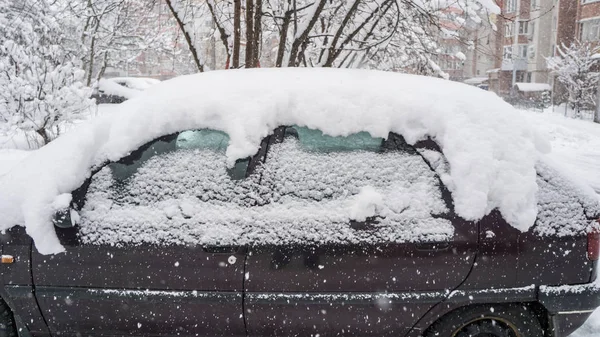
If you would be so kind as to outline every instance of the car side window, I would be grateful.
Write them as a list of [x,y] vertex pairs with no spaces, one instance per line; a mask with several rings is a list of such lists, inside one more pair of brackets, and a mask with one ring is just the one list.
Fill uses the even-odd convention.
[[185,131],[173,136],[164,137],[144,147],[118,162],[107,165],[93,176],[85,198],[85,203],[80,212],[80,233],[84,242],[115,244],[131,243],[180,244],[195,244],[209,241],[218,242],[220,230],[235,235],[236,224],[227,224],[222,215],[229,210],[238,211],[256,204],[256,177],[245,178],[249,160],[239,160],[233,168],[227,168],[225,151],[229,143],[229,136],[221,131],[209,130]]
[[283,142],[271,146],[262,170],[262,184],[271,191],[271,207],[294,210],[295,219],[290,219],[281,226],[298,237],[281,239],[302,242],[360,243],[365,242],[445,241],[453,236],[453,228],[450,221],[440,216],[447,213],[448,209],[443,199],[439,179],[422,157],[399,136],[392,134],[386,139],[372,137],[367,133],[363,132],[343,137],[332,137],[305,127],[287,127]]

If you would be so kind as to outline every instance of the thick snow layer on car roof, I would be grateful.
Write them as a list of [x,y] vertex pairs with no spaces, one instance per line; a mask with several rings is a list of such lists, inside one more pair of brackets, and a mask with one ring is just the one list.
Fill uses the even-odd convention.
[[363,70],[317,69],[293,69],[219,70],[218,71],[176,78],[156,85],[123,104],[111,114],[104,115],[69,132],[31,155],[0,179],[0,230],[23,224],[41,253],[56,253],[63,250],[55,234],[51,219],[55,210],[66,205],[70,192],[80,186],[93,168],[109,160],[117,160],[143,144],[160,136],[183,130],[205,128],[225,131],[231,138],[226,152],[228,165],[233,166],[236,159],[250,156],[256,152],[262,139],[280,125],[298,125],[321,130],[327,135],[340,136],[366,131],[375,137],[387,137],[390,131],[401,134],[410,144],[431,136],[442,148],[451,170],[449,175],[456,212],[467,220],[477,220],[497,207],[509,223],[520,230],[527,230],[535,221],[537,212],[535,164],[541,151],[548,151],[549,145],[524,124],[512,107],[492,93],[466,85],[429,77]]

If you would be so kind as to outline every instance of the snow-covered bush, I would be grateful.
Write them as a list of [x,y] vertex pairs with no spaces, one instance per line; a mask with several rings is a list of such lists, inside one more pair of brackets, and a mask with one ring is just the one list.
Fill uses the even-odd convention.
[[81,84],[84,74],[76,60],[65,47],[68,28],[59,20],[60,16],[56,9],[45,0],[26,0],[20,1],[0,0],[0,133],[20,130],[39,135],[46,144],[58,135],[61,125],[75,119],[93,106],[93,101],[89,99],[90,89]]

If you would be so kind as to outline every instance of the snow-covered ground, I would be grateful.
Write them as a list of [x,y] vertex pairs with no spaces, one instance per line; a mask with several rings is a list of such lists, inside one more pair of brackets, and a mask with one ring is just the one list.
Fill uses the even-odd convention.
[[566,169],[572,172],[586,182],[598,193],[600,192],[600,124],[582,120],[565,117],[562,115],[562,111],[553,113],[549,110],[544,113],[522,110],[523,115],[532,125],[536,127],[547,136],[551,143],[552,150],[549,155],[554,161],[560,164]]
[[596,337],[600,336],[600,309],[594,312],[582,327],[569,336],[571,337]]

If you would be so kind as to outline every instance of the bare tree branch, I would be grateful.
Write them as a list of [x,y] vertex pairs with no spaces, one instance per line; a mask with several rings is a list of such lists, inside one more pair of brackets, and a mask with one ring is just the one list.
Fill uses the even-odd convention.
[[189,33],[186,29],[183,20],[175,9],[172,4],[172,0],[165,0],[172,14],[176,20],[178,25],[180,29],[183,33],[195,63],[197,67],[199,72],[204,72],[204,65],[200,61],[197,50],[193,43],[192,39]]

